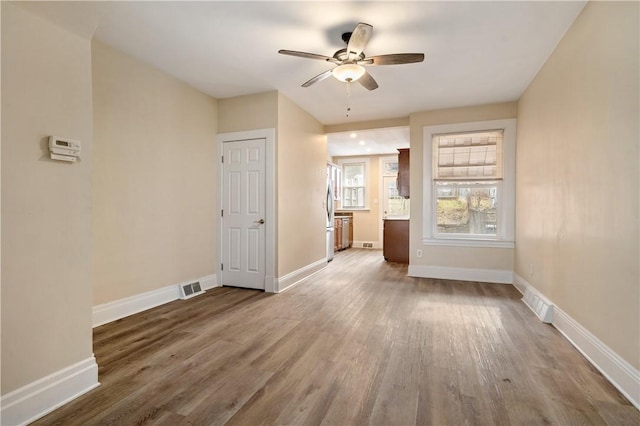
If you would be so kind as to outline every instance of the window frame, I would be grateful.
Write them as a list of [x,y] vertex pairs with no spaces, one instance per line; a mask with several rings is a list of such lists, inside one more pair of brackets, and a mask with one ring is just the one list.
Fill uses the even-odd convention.
[[345,188],[358,188],[360,187],[347,186],[344,181],[346,175],[345,170],[345,166],[363,164],[364,168],[363,189],[364,206],[362,207],[344,206],[344,194],[341,194],[340,201],[340,210],[357,211],[369,210],[369,202],[370,184],[369,180],[370,166],[370,159],[365,157],[349,157],[347,158],[340,159],[336,162],[340,167],[342,171],[341,191],[344,192]]
[[[516,135],[516,119],[504,119],[431,126],[423,127],[423,230],[422,243],[425,245],[514,248],[515,244],[515,157]],[[454,234],[438,233],[437,228],[437,208],[436,185],[444,183],[433,178],[433,136],[441,134],[491,131],[493,130],[503,130],[502,163],[502,180],[497,180],[497,224],[496,235],[466,234]],[[448,183],[463,185],[467,182],[481,182],[480,179],[469,179],[462,181],[447,181]]]

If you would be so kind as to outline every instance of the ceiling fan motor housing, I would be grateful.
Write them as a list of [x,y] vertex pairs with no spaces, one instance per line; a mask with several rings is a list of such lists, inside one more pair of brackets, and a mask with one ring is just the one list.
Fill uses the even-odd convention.
[[[349,56],[346,48],[344,48],[339,50],[334,53],[333,58],[334,58],[340,61],[344,61],[348,59]],[[352,62],[357,62],[363,60],[365,57],[365,53],[361,52],[357,57],[352,60]]]

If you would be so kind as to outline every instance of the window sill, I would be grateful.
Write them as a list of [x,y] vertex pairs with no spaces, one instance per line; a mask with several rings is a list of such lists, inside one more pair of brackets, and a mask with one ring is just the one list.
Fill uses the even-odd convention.
[[371,210],[368,208],[351,208],[347,209],[340,209],[336,210],[336,213],[343,212],[368,212]]
[[423,245],[428,246],[440,246],[463,247],[497,248],[515,248],[515,241],[491,240],[469,239],[447,239],[423,238],[422,241]]

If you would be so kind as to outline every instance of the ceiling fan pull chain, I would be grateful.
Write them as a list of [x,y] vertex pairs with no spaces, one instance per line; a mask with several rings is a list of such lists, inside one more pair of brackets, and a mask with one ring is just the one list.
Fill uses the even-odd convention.
[[346,114],[346,118],[349,118],[350,110],[351,110],[350,105],[350,81],[347,81],[346,83],[347,97],[347,103]]

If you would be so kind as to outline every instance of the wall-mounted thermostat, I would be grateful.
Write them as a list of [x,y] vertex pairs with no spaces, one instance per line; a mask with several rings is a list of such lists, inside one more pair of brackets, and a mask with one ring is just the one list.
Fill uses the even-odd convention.
[[51,155],[51,159],[72,162],[77,161],[81,148],[80,142],[65,138],[61,138],[56,136],[49,136],[49,150]]

